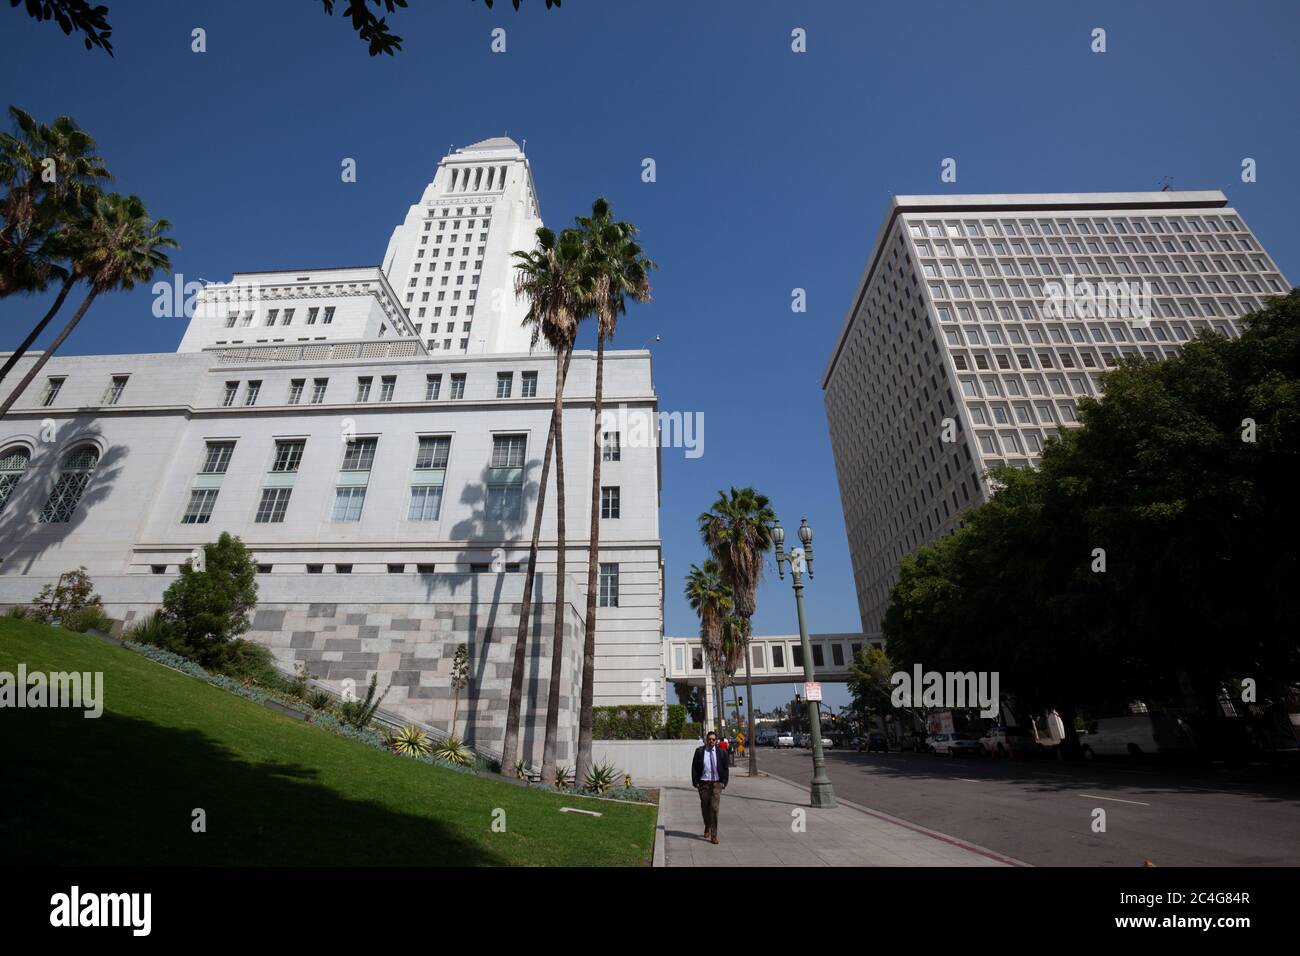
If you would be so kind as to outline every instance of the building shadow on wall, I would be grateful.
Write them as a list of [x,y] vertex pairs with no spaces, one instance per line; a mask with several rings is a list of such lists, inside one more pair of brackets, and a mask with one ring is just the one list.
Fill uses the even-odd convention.
[[[60,428],[56,441],[36,444],[29,464],[13,491],[0,518],[0,573],[26,574],[44,554],[62,545],[81,527],[95,508],[105,505],[121,475],[128,450],[121,446],[107,445],[97,427],[71,422]],[[69,520],[61,522],[39,522],[39,517],[47,502],[69,453],[88,443],[101,451],[97,463]],[[81,562],[75,557],[69,557],[67,570],[74,570]]]

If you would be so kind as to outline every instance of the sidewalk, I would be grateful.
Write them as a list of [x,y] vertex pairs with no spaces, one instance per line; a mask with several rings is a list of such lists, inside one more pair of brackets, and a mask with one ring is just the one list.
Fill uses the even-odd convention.
[[[722,799],[719,817],[719,846],[704,840],[698,793],[687,786],[662,788],[658,839],[662,839],[664,866],[1015,866],[1025,864],[991,850],[841,800],[835,809],[815,809],[808,806],[808,788],[765,774],[753,779],[734,770]],[[804,812],[804,833],[795,831],[796,809]]]

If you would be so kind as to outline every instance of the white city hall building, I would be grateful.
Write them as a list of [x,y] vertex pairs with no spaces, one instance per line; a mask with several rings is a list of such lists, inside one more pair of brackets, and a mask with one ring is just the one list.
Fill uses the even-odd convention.
[[[302,667],[326,683],[363,685],[377,672],[385,709],[444,730],[452,723],[451,660],[460,642],[470,647],[471,680],[460,696],[457,730],[476,749],[499,752],[531,530],[555,387],[553,355],[531,348],[524,303],[514,299],[512,250],[531,248],[541,220],[529,163],[514,141],[499,137],[459,150],[440,161],[435,177],[392,234],[382,265],[236,274],[231,282],[204,286],[177,353],[54,357],[0,424],[0,604],[26,603],[64,572],[85,565],[111,616],[131,621],[154,609],[192,550],[227,530],[241,538],[258,561],[259,602],[248,637],[268,645],[283,669]],[[628,441],[617,431],[602,431],[601,543],[594,697],[596,705],[663,701],[658,441]],[[573,761],[581,671],[594,423],[595,354],[574,353],[565,391],[564,434],[568,549],[559,761]],[[555,474],[551,469],[526,674],[523,752],[539,758],[550,668],[555,586]],[[605,407],[658,421],[648,351],[607,351],[604,384]],[[10,374],[10,388],[35,360],[26,356]]]
[[1239,336],[1239,317],[1262,307],[1267,296],[1288,292],[1289,285],[1263,247],[1220,191],[1163,191],[1130,193],[896,196],[885,215],[822,381],[864,633],[877,637],[902,556],[960,527],[963,512],[991,495],[985,470],[1000,463],[1029,468],[1052,433],[1077,424],[1077,399],[1101,394],[1099,374],[1129,355],[1163,360],[1204,331]]

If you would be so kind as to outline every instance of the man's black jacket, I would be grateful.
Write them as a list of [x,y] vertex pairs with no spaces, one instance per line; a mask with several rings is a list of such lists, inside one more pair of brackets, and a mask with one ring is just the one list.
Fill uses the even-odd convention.
[[[693,787],[699,787],[704,772],[705,746],[698,747],[694,754],[691,774]],[[724,787],[728,784],[729,780],[728,760],[727,753],[715,746],[714,753],[717,769],[717,774]]]

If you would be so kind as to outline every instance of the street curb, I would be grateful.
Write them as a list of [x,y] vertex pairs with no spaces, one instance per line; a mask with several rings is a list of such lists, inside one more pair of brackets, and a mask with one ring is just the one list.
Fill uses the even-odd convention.
[[[1031,868],[1033,865],[990,849],[950,835],[918,825],[883,812],[860,805],[837,796],[837,803],[862,813],[960,848],[1014,867]],[[782,782],[802,791],[806,791],[806,787],[786,778],[764,771],[763,775]]]
[[655,834],[652,859],[652,868],[666,868],[665,826],[659,822],[665,797],[665,788],[660,787],[659,797],[656,808]]

